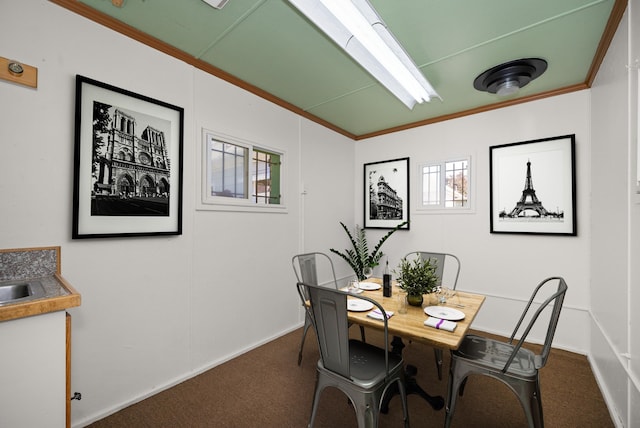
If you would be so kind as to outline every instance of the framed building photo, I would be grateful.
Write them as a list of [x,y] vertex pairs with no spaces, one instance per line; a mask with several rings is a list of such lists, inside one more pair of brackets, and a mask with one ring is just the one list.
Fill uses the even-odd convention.
[[[364,164],[364,228],[392,229],[404,222],[409,222],[409,157],[397,159]],[[410,229],[408,223],[400,229]]]
[[575,236],[577,232],[576,204],[575,151],[575,134],[515,143],[490,147],[490,233],[505,233],[563,235]]
[[78,75],[76,81],[74,184],[72,239],[161,235],[178,235],[182,233],[182,169],[184,112],[182,108]]

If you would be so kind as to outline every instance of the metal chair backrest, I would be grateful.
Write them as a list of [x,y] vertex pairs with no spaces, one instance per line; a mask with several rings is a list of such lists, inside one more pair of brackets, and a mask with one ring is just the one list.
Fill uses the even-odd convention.
[[441,287],[445,271],[445,265],[454,264],[453,271],[454,273],[452,284],[445,284],[451,289],[455,289],[457,285],[457,281],[460,273],[460,261],[458,257],[449,253],[444,253],[421,251],[415,251],[406,255],[405,258],[412,256],[420,257],[423,260],[429,259],[436,261],[436,274],[438,278],[437,286]]
[[[543,311],[553,303],[552,311],[550,315],[545,340],[540,354],[536,354],[535,361],[535,367],[538,369],[543,368],[547,361],[555,333],[567,288],[565,280],[561,277],[549,277],[541,282],[534,290],[519,320],[514,329],[509,341],[512,345],[516,341],[518,342],[506,363],[502,371],[506,372],[511,364],[528,335]],[[534,300],[538,293],[546,284],[552,284],[557,280],[557,287],[555,292],[546,299],[530,317],[528,322],[521,335],[516,338],[516,336],[528,314]]]
[[[349,326],[347,310],[347,298],[350,294],[343,291],[315,285],[298,282],[297,286],[300,297],[309,296],[309,302],[305,306],[313,322],[317,336],[322,362],[325,368],[346,378],[350,378],[349,334],[348,330]],[[371,302],[378,308],[383,315],[385,352],[385,361],[386,373],[389,374],[388,343],[388,325],[387,314],[381,305],[373,299],[363,296],[352,296],[357,298]]]
[[[293,256],[292,261],[293,268],[298,282],[314,285],[321,285],[321,281],[333,281],[334,288],[338,288],[334,267],[331,258],[324,253],[318,252],[310,252]],[[328,277],[330,272],[330,278],[319,277],[319,267],[323,267],[323,273]]]

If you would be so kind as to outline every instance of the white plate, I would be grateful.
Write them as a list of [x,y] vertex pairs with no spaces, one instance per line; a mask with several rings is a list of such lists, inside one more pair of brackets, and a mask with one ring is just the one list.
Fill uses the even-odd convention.
[[451,308],[443,306],[430,306],[424,308],[424,312],[428,315],[434,317],[446,320],[456,321],[461,320],[465,318],[465,314],[458,310]]
[[373,308],[375,306],[372,302],[360,299],[348,299],[347,302],[347,309],[350,311],[360,312],[367,311]]
[[377,290],[381,288],[381,287],[379,284],[371,282],[359,282],[359,288],[363,290]]

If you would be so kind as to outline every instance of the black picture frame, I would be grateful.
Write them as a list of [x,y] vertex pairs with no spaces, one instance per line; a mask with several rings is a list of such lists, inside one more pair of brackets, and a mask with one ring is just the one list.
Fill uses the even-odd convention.
[[409,182],[409,157],[395,159],[364,164],[364,228],[373,229],[393,229],[401,223],[408,222],[399,229],[408,230],[410,217]]
[[499,233],[577,236],[575,150],[575,134],[572,134],[490,147],[490,233]]
[[182,209],[184,112],[183,108],[101,82],[78,74],[76,81],[74,173],[72,239],[169,235],[182,235]]

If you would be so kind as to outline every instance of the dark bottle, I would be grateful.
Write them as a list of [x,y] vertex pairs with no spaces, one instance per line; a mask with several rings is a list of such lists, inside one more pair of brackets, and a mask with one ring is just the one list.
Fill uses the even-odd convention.
[[391,276],[389,269],[388,260],[387,260],[385,268],[383,275],[383,296],[387,297],[391,297],[392,293]]

